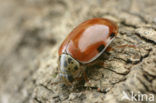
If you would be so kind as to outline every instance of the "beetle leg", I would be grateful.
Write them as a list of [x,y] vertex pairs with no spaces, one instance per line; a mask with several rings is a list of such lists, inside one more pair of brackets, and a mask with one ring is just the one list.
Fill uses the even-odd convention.
[[97,59],[97,60],[91,63],[87,64],[88,67],[98,65],[99,66],[103,66],[104,65],[104,61],[99,59]]
[[123,45],[114,47],[117,48],[126,48],[124,47],[136,48],[136,45],[130,45],[127,44]]
[[127,47],[132,48],[136,48],[136,45],[130,45],[126,44],[124,45],[116,46],[112,48],[113,47],[108,46],[110,47],[107,47],[106,51],[109,52],[109,51],[113,51],[115,47],[116,48],[126,48]]
[[87,76],[86,72],[83,72],[83,75],[86,82],[89,82],[89,80]]
[[[82,77],[77,77],[77,78],[75,78],[76,80],[81,81],[84,78],[85,81],[88,82],[89,80],[88,80],[87,74],[86,74],[85,68],[82,67],[81,70],[82,70]],[[84,77],[82,78],[82,77]]]

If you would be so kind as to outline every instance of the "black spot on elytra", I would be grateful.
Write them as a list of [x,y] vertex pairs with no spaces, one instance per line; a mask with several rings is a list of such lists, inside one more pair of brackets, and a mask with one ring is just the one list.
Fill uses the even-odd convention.
[[97,48],[98,52],[101,52],[105,47],[103,44],[101,45]]
[[111,38],[115,37],[115,33],[113,33],[110,35],[110,39]]
[[68,58],[68,63],[70,64],[72,60],[71,58]]
[[76,66],[75,65],[74,70],[78,70],[78,67]]
[[67,67],[67,62],[65,61],[64,63],[64,67]]

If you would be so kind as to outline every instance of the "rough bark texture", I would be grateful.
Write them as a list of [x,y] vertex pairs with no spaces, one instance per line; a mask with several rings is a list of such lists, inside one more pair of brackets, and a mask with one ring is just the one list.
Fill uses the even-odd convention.
[[[67,102],[76,103],[119,103],[134,103],[137,101],[122,100],[123,92],[127,92],[130,96],[132,91],[138,94],[153,94],[155,97],[153,103],[156,103],[156,0],[0,0],[0,77],[0,103],[49,103],[58,102],[69,103]],[[102,17],[110,19],[118,23],[119,27],[119,33],[116,39],[111,43],[112,47],[128,44],[137,46],[137,48],[115,48],[115,50],[108,53],[104,53],[100,58],[105,64],[101,66],[96,65],[89,68],[87,72],[90,82],[83,84],[83,86],[72,91],[68,90],[70,88],[65,88],[60,85],[51,85],[51,83],[55,81],[57,73],[57,57],[58,59],[57,51],[60,44],[69,32],[77,25],[83,21],[95,17]],[[100,86],[101,92],[96,91]]]

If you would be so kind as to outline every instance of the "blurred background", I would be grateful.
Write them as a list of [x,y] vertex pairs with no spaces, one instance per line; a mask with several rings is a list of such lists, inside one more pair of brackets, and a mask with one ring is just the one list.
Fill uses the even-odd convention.
[[27,92],[33,90],[32,85],[27,85],[27,82],[32,81],[30,76],[34,75],[38,65],[34,65],[38,58],[44,53],[54,47],[58,47],[62,41],[65,36],[77,25],[81,22],[90,18],[97,17],[107,17],[119,23],[127,24],[133,27],[136,27],[142,24],[149,24],[155,26],[156,22],[156,0],[0,0],[0,103],[28,103],[28,101],[31,97],[31,92]]

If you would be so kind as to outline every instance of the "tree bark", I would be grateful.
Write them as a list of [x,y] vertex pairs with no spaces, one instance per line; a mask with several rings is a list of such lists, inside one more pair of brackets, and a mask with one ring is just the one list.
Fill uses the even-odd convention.
[[[22,0],[24,1],[16,0],[1,0],[0,7],[0,54],[1,52],[0,61],[0,103],[53,103],[58,102],[69,103],[67,102],[76,103],[144,103],[148,102],[152,103],[156,103],[156,11],[156,4],[155,0],[101,0],[91,1],[85,0],[80,1],[76,0]],[[82,22],[93,17],[98,17],[107,18],[116,22],[119,27],[119,33],[111,45],[115,50],[109,52],[105,52],[99,59],[105,63],[102,67],[96,64],[87,69],[87,74],[90,83],[85,83],[71,91],[69,87],[64,87],[60,84],[54,85],[50,85],[56,80],[57,74],[57,64],[58,54],[57,54],[59,46],[64,39],[72,29]],[[137,48],[124,47],[126,48],[116,48],[122,45],[135,45]],[[100,87],[100,91],[96,90]]]

